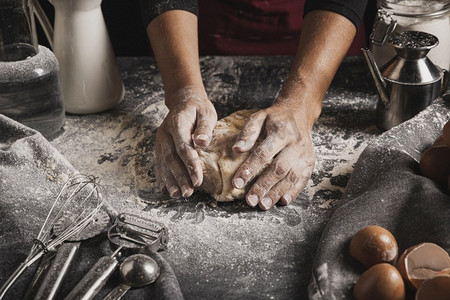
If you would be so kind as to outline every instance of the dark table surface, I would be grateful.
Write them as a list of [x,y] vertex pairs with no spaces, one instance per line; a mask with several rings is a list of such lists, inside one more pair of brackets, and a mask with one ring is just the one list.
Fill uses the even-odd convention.
[[[152,168],[154,155],[153,148],[156,130],[167,112],[163,100],[162,84],[154,58],[118,58],[126,89],[124,100],[115,108],[103,113],[90,115],[67,115],[63,133],[50,142],[78,171],[100,177],[108,201],[118,212],[132,212],[164,223],[170,230],[169,248],[162,255],[170,264],[178,278],[185,299],[300,299],[306,297],[306,289],[311,277],[312,262],[321,232],[339,202],[357,159],[370,140],[382,133],[374,126],[374,115],[377,98],[366,65],[360,57],[349,57],[345,59],[327,93],[322,112],[312,134],[316,153],[316,166],[308,185],[300,196],[288,207],[276,206],[268,212],[250,208],[241,201],[230,203],[218,203],[207,195],[196,193],[191,198],[174,200],[154,190],[154,176]],[[292,57],[203,57],[200,63],[206,89],[217,110],[219,117],[223,117],[239,109],[269,106],[287,77]]]

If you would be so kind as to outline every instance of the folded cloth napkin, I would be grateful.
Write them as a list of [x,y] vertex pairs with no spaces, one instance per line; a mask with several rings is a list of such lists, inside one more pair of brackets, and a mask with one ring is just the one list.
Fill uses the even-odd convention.
[[356,164],[341,203],[336,209],[323,231],[313,264],[313,272],[308,291],[310,299],[352,299],[352,288],[365,269],[349,255],[349,244],[352,237],[357,231],[368,225],[377,225],[388,229],[395,237],[398,243],[400,254],[409,247],[424,242],[433,242],[450,252],[450,199],[448,192],[431,180],[420,175],[419,170],[419,163],[421,155],[442,132],[443,125],[450,119],[450,105],[440,98],[416,117],[384,133],[370,144],[362,153]]
[[[8,278],[27,256],[36,237],[58,193],[69,176],[78,172],[41,134],[19,123],[0,114],[0,215],[2,219],[0,223],[0,285],[4,284]],[[79,253],[66,278],[60,292],[62,298],[64,294],[68,293],[96,261],[99,257],[111,254],[105,233],[96,237],[82,242]],[[161,274],[155,283],[144,288],[130,290],[123,298],[136,299],[150,298],[155,299],[183,299],[177,279],[171,267],[159,253],[152,256],[160,266]],[[38,262],[26,270],[6,295],[4,299],[22,299],[37,267]],[[107,286],[98,294],[103,297],[119,282],[118,275],[109,280]],[[108,209],[111,216],[117,214],[112,207]]]

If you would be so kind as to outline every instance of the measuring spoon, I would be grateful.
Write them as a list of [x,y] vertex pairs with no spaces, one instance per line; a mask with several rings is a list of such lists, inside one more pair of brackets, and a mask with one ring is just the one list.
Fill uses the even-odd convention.
[[122,281],[122,283],[115,287],[103,300],[117,300],[121,299],[130,288],[134,288],[141,287],[148,285],[154,282],[159,277],[160,273],[160,269],[158,265],[155,260],[148,256],[143,254],[135,254],[128,257],[121,263],[120,268],[120,274]]

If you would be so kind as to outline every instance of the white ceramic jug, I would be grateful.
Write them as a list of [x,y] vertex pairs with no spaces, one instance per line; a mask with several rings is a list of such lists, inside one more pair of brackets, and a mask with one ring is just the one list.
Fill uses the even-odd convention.
[[[46,32],[60,65],[60,76],[65,108],[66,112],[77,114],[97,113],[111,108],[120,102],[123,98],[125,91],[122,79],[118,69],[115,55],[113,51],[101,9],[101,0],[50,0],[55,10],[54,30],[53,37],[49,36],[49,29]],[[40,21],[46,19],[38,5],[34,2],[36,7],[35,11]],[[44,29],[47,27],[43,24]]]

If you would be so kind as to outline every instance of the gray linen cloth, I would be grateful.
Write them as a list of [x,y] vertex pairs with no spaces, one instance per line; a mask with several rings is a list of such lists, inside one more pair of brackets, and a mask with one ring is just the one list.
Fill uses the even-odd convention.
[[443,126],[450,118],[450,104],[439,98],[428,108],[412,119],[386,132],[369,144],[359,157],[347,186],[343,199],[328,222],[322,234],[313,264],[313,272],[308,292],[310,299],[352,299],[352,288],[365,269],[349,255],[349,243],[353,235],[362,228],[369,225],[378,225],[386,228],[395,236],[401,253],[409,247],[424,242],[434,242],[450,252],[450,198],[447,191],[419,173],[419,163],[421,154],[441,135]]
[[[78,172],[41,134],[0,114],[0,263],[0,285],[2,285],[26,257],[54,201],[64,182],[69,176]],[[56,299],[60,299],[72,289],[81,278],[100,257],[111,254],[108,244],[106,234],[103,233],[93,238],[82,242],[80,250]],[[152,256],[158,263],[161,269],[161,275],[155,283],[147,287],[138,289],[132,289],[125,295],[124,299],[179,299],[183,298],[177,279],[172,269],[162,255],[158,253]],[[28,268],[6,295],[4,299],[21,299],[24,295],[38,265],[37,263]],[[106,295],[120,281],[116,273],[99,294],[99,298]],[[108,211],[112,218],[118,213],[109,207]]]

